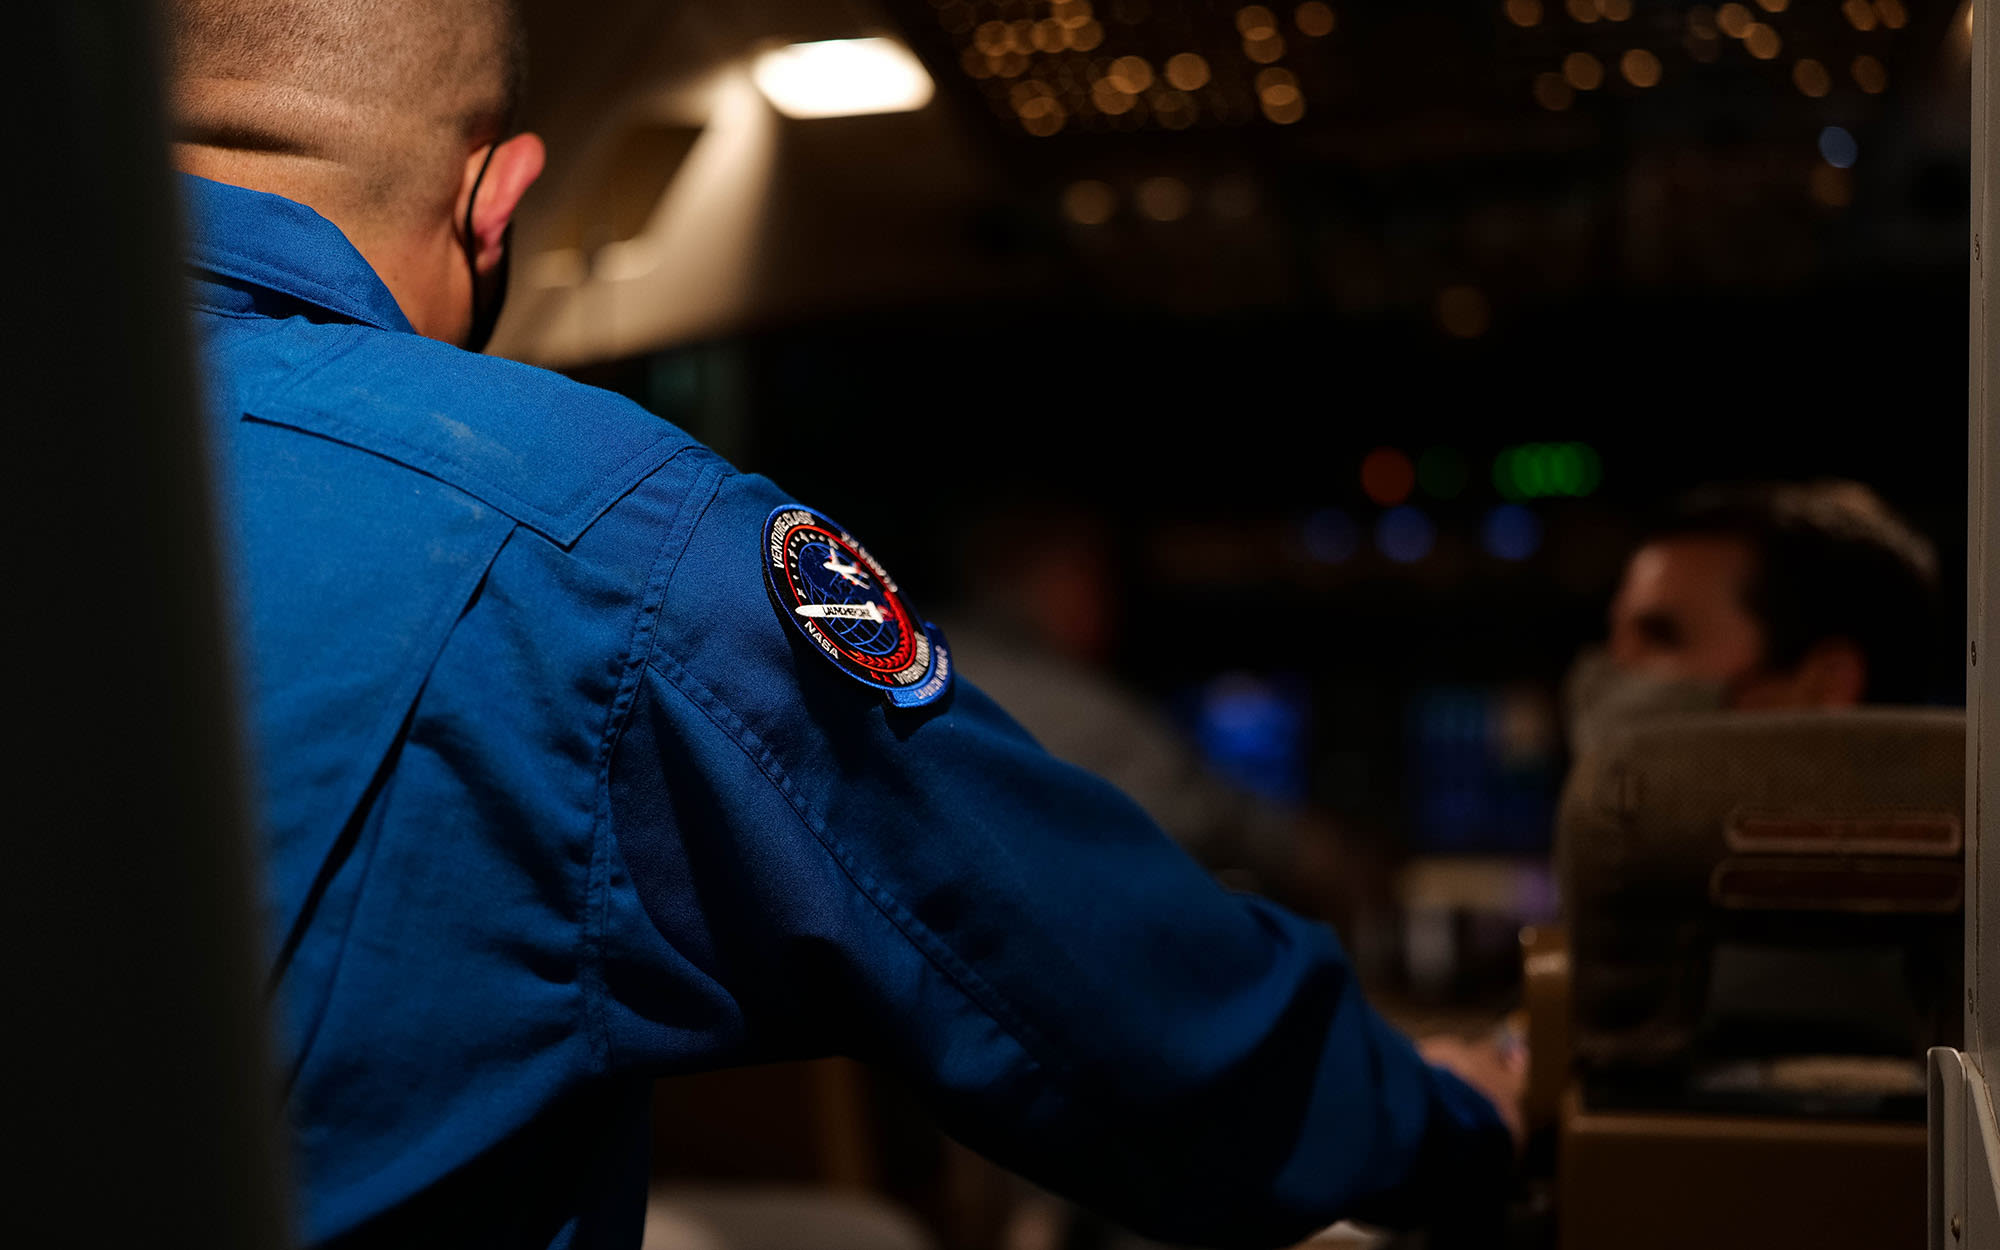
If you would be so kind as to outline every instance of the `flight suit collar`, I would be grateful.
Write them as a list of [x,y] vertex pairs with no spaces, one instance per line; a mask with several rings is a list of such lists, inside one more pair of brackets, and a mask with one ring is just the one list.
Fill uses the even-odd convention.
[[225,313],[273,316],[327,314],[387,330],[414,333],[414,329],[381,279],[336,225],[307,206],[278,196],[182,173],[181,179],[190,227],[189,264],[195,275],[195,303]]

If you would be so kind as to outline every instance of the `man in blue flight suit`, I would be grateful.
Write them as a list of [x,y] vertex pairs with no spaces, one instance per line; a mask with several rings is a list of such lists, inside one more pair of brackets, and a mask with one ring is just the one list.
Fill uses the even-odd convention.
[[921,1090],[945,1128],[996,1159],[1145,1232],[1190,1243],[1281,1244],[1342,1216],[1415,1222],[1503,1183],[1512,1155],[1501,1106],[1517,1071],[1467,1048],[1437,1052],[1468,1080],[1434,1066],[1369,1008],[1332,933],[1214,884],[1117,791],[1051,758],[950,665],[948,646],[856,539],[763,479],[741,474],[655,415],[556,375],[462,350],[490,326],[511,214],[543,163],[539,139],[507,132],[519,37],[503,0],[177,0],[174,104],[192,226],[193,299],[203,340],[259,781],[277,994],[308,1241],[317,1244],[635,1246],[641,1221],[648,1083],[665,1073],[839,1052],[893,1069]]

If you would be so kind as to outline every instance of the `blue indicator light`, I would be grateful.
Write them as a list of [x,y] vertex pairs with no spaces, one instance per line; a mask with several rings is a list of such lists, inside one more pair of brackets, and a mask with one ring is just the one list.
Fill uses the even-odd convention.
[[1313,560],[1328,564],[1339,564],[1352,557],[1360,546],[1360,532],[1354,520],[1342,509],[1328,508],[1313,513],[1304,524],[1303,538],[1306,551]]
[[1493,508],[1486,516],[1482,530],[1482,542],[1488,553],[1502,560],[1517,561],[1528,559],[1539,550],[1544,535],[1541,520],[1530,509],[1514,504],[1505,504]]
[[1416,563],[1429,554],[1435,544],[1435,529],[1428,516],[1415,507],[1404,506],[1391,509],[1382,515],[1376,526],[1376,546],[1386,558],[1399,563]]

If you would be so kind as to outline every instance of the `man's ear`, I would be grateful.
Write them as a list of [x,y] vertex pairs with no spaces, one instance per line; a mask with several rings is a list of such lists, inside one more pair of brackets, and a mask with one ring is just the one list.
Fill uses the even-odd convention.
[[[475,262],[478,272],[484,274],[498,264],[503,254],[506,232],[524,195],[543,171],[547,150],[538,135],[524,131],[491,148],[490,164],[486,147],[475,150],[468,158],[459,195],[456,221],[463,224],[470,203]],[[471,201],[476,185],[477,201]]]
[[1846,637],[1823,639],[1811,647],[1798,666],[1792,680],[1800,704],[1811,707],[1830,708],[1855,706],[1862,702],[1867,686],[1867,660],[1859,645]]

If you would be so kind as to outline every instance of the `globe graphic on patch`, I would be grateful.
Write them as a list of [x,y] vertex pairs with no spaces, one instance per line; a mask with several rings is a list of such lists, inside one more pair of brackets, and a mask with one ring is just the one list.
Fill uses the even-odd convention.
[[807,541],[798,550],[798,577],[811,602],[848,605],[873,603],[882,608],[881,620],[827,618],[819,626],[845,647],[864,656],[887,656],[895,652],[903,640],[894,612],[885,601],[871,572],[848,552],[825,542]]

